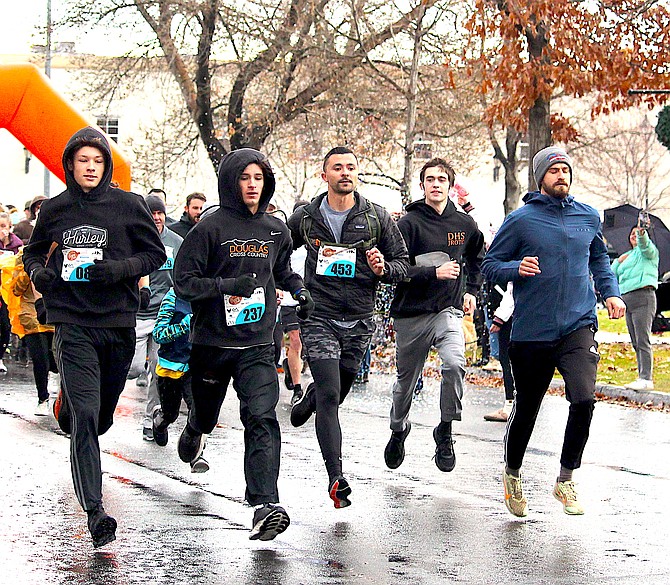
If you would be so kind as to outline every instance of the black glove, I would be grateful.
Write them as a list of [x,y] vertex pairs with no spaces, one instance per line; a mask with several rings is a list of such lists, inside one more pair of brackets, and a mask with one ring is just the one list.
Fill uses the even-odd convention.
[[298,301],[299,305],[296,308],[296,314],[301,319],[307,319],[311,314],[315,308],[315,304],[308,290],[304,288],[302,288],[292,295],[294,300]]
[[43,298],[41,297],[36,299],[35,304],[36,314],[38,322],[43,325],[47,325],[47,314]]
[[52,287],[57,277],[56,273],[52,269],[43,267],[37,267],[32,270],[30,274],[30,279],[38,291],[43,294],[48,292]]
[[225,294],[246,297],[250,297],[255,289],[261,285],[259,281],[255,278],[255,274],[249,273],[240,276],[234,279],[230,278],[229,279],[217,278],[217,284],[219,292],[222,296]]
[[87,268],[87,276],[90,283],[113,284],[122,280],[138,275],[141,270],[141,261],[137,258],[129,258],[124,260],[95,260],[95,263]]
[[151,292],[148,287],[142,287],[139,292],[140,296],[140,302],[139,306],[140,310],[144,310],[148,308],[150,302]]

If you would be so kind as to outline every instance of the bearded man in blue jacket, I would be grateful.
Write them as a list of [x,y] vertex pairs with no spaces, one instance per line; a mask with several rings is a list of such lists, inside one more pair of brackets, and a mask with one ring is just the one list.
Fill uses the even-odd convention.
[[599,355],[594,337],[597,327],[595,286],[605,301],[610,318],[622,318],[625,313],[616,278],[611,270],[597,210],[575,200],[569,192],[572,181],[573,162],[563,148],[548,147],[538,152],[533,159],[533,172],[540,191],[528,193],[524,198],[525,205],[508,215],[494,239],[482,265],[482,271],[490,281],[498,283],[514,282],[515,311],[509,352],[516,386],[515,401],[505,435],[505,470],[503,476],[506,506],[513,515],[523,517],[527,515],[527,501],[523,494],[520,469],[544,395],[557,368],[564,380],[566,397],[570,404],[561,457],[561,469],[552,492],[567,514],[578,515],[585,513],[577,498],[572,472],[579,467],[588,436],[595,402],[595,383]]

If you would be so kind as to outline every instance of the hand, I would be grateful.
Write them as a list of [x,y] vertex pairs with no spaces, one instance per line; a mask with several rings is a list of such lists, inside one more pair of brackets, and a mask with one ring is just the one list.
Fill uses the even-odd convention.
[[48,292],[52,288],[53,284],[57,277],[56,273],[51,268],[39,267],[31,270],[30,278],[33,284],[38,291],[43,294]]
[[525,277],[531,277],[541,273],[539,266],[539,261],[538,257],[527,257],[529,256],[523,258],[519,266],[519,275]]
[[302,288],[292,295],[294,300],[298,301],[299,305],[296,309],[297,316],[301,319],[307,319],[311,314],[315,308],[315,304],[308,290],[304,288]]
[[476,307],[476,299],[473,295],[469,293],[465,293],[463,300],[463,312],[467,315],[473,314]]
[[451,260],[435,268],[437,280],[450,279],[457,279],[460,274],[460,264],[455,260]]
[[622,299],[618,297],[608,297],[605,301],[608,312],[609,319],[616,319],[624,317],[626,310],[626,306]]
[[371,269],[375,275],[380,277],[384,274],[385,268],[385,263],[383,255],[376,247],[370,248],[372,249],[366,251],[366,256],[368,264]]
[[103,284],[113,284],[129,277],[128,270],[127,260],[95,260],[94,264],[87,268],[87,278],[89,282]]
[[151,292],[148,287],[142,287],[139,291],[140,298],[140,302],[139,306],[140,310],[144,310],[148,308],[150,302]]
[[496,333],[500,331],[500,326],[494,323],[492,323],[489,330],[490,330],[491,333]]
[[260,286],[259,281],[255,278],[255,274],[245,274],[235,278],[234,285],[234,294],[244,297],[251,297],[255,289]]

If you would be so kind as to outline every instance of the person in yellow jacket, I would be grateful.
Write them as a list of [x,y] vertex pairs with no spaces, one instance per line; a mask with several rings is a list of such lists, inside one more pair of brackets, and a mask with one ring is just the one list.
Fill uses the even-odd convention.
[[16,311],[16,315],[11,315],[13,324],[18,321],[24,333],[14,331],[24,339],[32,362],[34,377],[38,395],[38,404],[34,415],[43,416],[49,414],[49,397],[48,386],[49,372],[58,372],[52,350],[54,327],[47,325],[43,325],[38,321],[35,303],[41,295],[34,289],[28,276],[23,267],[22,250],[16,258],[11,287],[11,292],[20,302],[9,308],[11,312]]

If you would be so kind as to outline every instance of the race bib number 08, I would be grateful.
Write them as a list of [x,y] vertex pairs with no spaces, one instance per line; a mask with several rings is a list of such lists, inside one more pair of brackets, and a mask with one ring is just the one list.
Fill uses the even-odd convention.
[[260,321],[265,311],[265,293],[263,287],[259,287],[254,290],[250,298],[232,295],[224,295],[224,301],[226,320],[226,326],[236,326],[254,323]]
[[355,274],[356,260],[356,249],[329,245],[322,245],[319,249],[316,268],[316,274],[341,278],[354,278]]
[[96,260],[103,260],[103,250],[99,248],[67,248],[63,250],[63,263],[61,272],[61,276],[63,280],[71,282],[88,282],[88,267],[92,266]]

